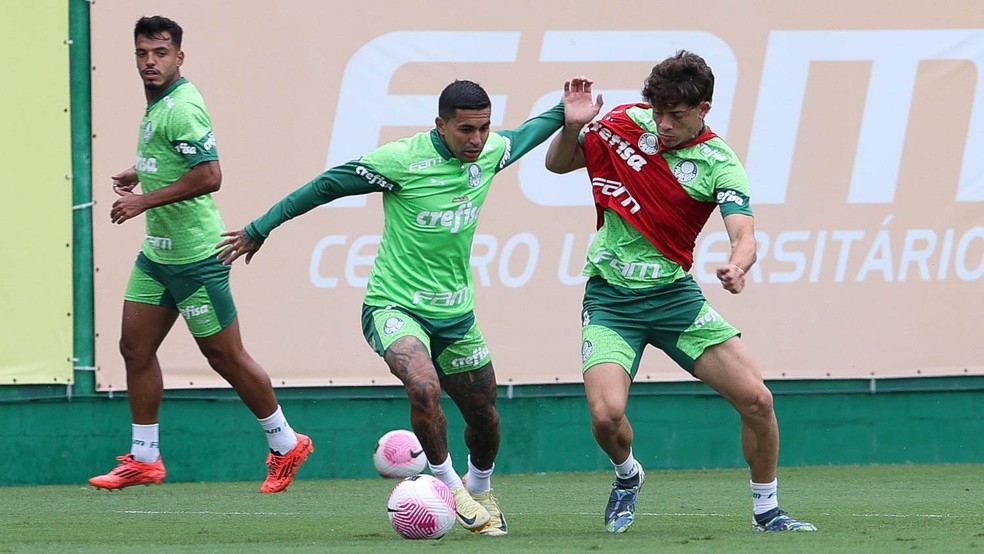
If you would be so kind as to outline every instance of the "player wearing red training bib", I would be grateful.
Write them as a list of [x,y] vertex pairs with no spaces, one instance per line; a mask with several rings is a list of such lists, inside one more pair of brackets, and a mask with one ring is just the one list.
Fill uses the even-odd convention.
[[[738,331],[712,308],[689,273],[696,238],[716,206],[720,209],[732,246],[729,261],[715,271],[725,290],[737,294],[745,288],[745,273],[755,261],[754,224],[748,200],[748,177],[734,152],[703,123],[711,104],[714,76],[702,58],[684,50],[654,66],[641,94],[648,103],[619,106],[584,129],[600,113],[601,97],[592,109],[566,110],[564,130],[551,142],[546,161],[547,168],[559,174],[586,167],[598,214],[598,232],[589,247],[584,273],[588,278],[582,308],[582,369],[595,439],[614,464],[616,476],[605,512],[606,531],[625,532],[633,523],[637,497],[646,475],[633,454],[633,431],[626,414],[629,390],[646,344],[660,348],[679,365],[726,398],[740,414],[743,452],[750,467],[755,529],[761,531],[816,530],[812,524],[792,519],[778,506],[776,477],[779,435],[771,394]],[[565,85],[565,100],[591,95],[590,86]]]

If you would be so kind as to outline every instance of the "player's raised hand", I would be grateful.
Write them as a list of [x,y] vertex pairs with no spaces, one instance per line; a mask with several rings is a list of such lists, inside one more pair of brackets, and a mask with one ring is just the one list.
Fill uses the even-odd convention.
[[226,239],[217,244],[215,248],[221,250],[216,257],[225,265],[230,265],[239,258],[245,256],[245,263],[249,264],[253,256],[260,248],[263,244],[256,241],[247,233],[245,229],[223,232],[222,236],[227,237]]
[[599,114],[604,102],[602,95],[598,94],[596,100],[592,95],[593,80],[583,76],[579,76],[564,82],[565,126],[582,126],[590,122]]

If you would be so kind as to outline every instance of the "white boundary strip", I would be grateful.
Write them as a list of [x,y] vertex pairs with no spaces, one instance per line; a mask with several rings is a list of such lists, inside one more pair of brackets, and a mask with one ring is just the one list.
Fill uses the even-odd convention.
[[[289,516],[300,515],[295,512],[228,512],[206,511],[159,511],[137,510],[123,510],[119,513],[142,515],[232,515],[255,516]],[[932,519],[972,517],[968,515],[938,514],[898,514],[876,513],[864,513],[862,514],[846,514],[848,517],[871,518],[921,518]],[[636,516],[659,517],[745,517],[741,515],[722,513],[671,513],[637,512]],[[597,512],[583,512],[570,515],[585,516],[599,516]],[[510,512],[514,515],[522,516],[527,514],[516,512]],[[835,514],[823,513],[822,516],[834,516]],[[841,517],[845,514],[836,514]]]
[[234,515],[257,516],[292,516],[300,514],[293,512],[227,512],[205,511],[157,511],[135,510],[124,510],[119,513],[143,515]]
[[[946,518],[952,518],[973,517],[970,515],[936,514],[889,514],[875,513],[853,514],[840,514],[822,513],[821,516],[841,516],[865,518],[925,518],[929,519]],[[635,516],[666,517],[746,517],[743,515],[730,514],[722,513],[668,513],[636,512]],[[585,516],[597,516],[601,513],[594,512],[590,513],[579,513],[574,515]]]

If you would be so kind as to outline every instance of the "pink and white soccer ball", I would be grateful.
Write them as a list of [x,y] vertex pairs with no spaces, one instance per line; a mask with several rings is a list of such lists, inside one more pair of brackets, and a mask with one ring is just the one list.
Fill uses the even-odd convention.
[[373,460],[375,468],[382,477],[391,478],[404,478],[421,473],[426,468],[427,460],[420,443],[415,434],[410,431],[401,429],[388,432],[379,439],[373,454]]
[[405,539],[438,539],[445,535],[454,527],[456,506],[455,498],[447,485],[431,475],[422,474],[408,477],[396,485],[389,498],[387,505],[388,516],[395,531]]

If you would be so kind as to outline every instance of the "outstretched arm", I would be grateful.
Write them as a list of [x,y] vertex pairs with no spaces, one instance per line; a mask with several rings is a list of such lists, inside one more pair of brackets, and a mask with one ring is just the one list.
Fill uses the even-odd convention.
[[329,169],[305,185],[296,190],[272,206],[264,215],[259,217],[242,229],[221,233],[226,238],[214,247],[220,251],[216,257],[227,266],[242,256],[247,264],[269,235],[275,228],[289,220],[302,215],[321,205],[342,197],[373,192],[396,191],[400,189],[400,185],[379,173],[360,159]]
[[603,103],[603,98],[600,93],[594,101],[592,97],[592,80],[582,76],[565,82],[564,91],[565,123],[560,133],[554,138],[549,146],[545,162],[547,169],[555,173],[566,173],[586,166],[584,156],[579,142],[579,138],[582,128],[599,114]]

